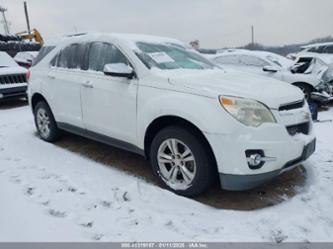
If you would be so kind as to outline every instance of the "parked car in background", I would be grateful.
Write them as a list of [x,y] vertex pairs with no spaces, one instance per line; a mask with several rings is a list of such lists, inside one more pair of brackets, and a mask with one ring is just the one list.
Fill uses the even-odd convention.
[[187,196],[197,195],[209,188],[219,177],[222,188],[230,190],[243,190],[255,187],[297,166],[311,155],[315,149],[315,141],[309,109],[303,94],[299,89],[277,80],[250,74],[227,72],[203,57],[197,52],[174,39],[140,35],[112,34],[89,34],[65,39],[53,49],[38,63],[32,69],[32,77],[29,86],[29,101],[32,108],[38,133],[43,140],[52,142],[58,139],[61,129],[140,154],[150,160],[154,174],[163,186],[179,194]]
[[316,55],[317,54],[333,54],[333,42],[328,42],[326,43],[317,43],[304,46],[302,46],[300,51],[295,53],[291,53],[287,55],[287,58],[294,60],[295,60],[300,56],[306,54]]
[[239,50],[237,51],[229,52],[218,54],[210,58],[216,63],[226,68],[231,68],[239,71],[243,71],[273,78],[283,81],[298,87],[302,90],[305,95],[306,99],[310,99],[312,95],[315,91],[317,100],[323,102],[327,102],[328,100],[327,93],[323,93],[323,89],[326,89],[326,84],[322,82],[320,75],[299,73],[291,70],[294,61],[288,59],[282,56],[273,53],[260,51]]
[[299,54],[291,70],[296,73],[300,74],[313,75],[318,75],[316,76],[326,83],[323,87],[327,87],[324,90],[333,96],[333,54],[327,54],[307,53]]
[[300,55],[304,53],[325,54],[333,54],[333,42],[329,42],[327,43],[320,43],[312,44],[305,46],[303,46],[301,51],[297,54]]
[[0,100],[8,99],[13,98],[19,98],[26,97],[27,93],[27,89],[30,72],[26,69],[20,66],[15,62],[13,58],[9,56],[6,52],[0,52]]
[[18,65],[19,65],[28,69],[32,66],[33,60],[35,59],[39,52],[33,52],[28,51],[24,52],[19,52],[15,55],[14,59]]

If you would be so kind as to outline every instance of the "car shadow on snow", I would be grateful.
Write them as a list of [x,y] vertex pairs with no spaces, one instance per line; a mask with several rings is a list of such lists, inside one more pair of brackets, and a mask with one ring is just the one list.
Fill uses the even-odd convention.
[[[302,190],[306,180],[306,170],[302,167],[298,167],[282,175],[268,184],[259,187],[249,191],[237,192],[233,192],[221,190],[218,183],[214,186],[206,193],[198,197],[194,198],[194,200],[218,209],[241,210],[255,210],[276,205],[285,201],[296,195]],[[129,173],[137,177],[140,177],[153,184],[157,184],[152,175],[151,168],[148,161],[138,155],[96,142],[74,135],[66,133],[56,145],[90,159],[121,170]]]
[[20,99],[4,100],[0,100],[0,110],[7,110],[16,108],[21,107],[28,105],[28,101],[24,98]]

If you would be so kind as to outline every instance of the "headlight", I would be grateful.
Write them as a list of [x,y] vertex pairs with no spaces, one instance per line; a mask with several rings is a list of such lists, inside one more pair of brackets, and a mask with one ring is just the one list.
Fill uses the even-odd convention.
[[220,96],[219,99],[220,103],[224,109],[236,119],[243,124],[248,126],[257,127],[264,123],[276,123],[276,120],[270,110],[263,104],[259,102],[254,100],[236,97],[224,96]]

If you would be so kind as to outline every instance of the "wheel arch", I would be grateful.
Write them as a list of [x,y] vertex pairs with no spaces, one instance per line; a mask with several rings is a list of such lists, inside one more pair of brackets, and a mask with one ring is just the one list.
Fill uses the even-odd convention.
[[39,93],[34,93],[32,97],[31,98],[31,107],[33,112],[34,110],[34,109],[38,102],[43,101],[49,106],[48,102],[47,101],[43,95]]
[[157,133],[163,129],[170,126],[177,126],[188,129],[195,133],[199,139],[204,145],[204,147],[210,155],[215,166],[217,171],[217,162],[212,148],[209,142],[202,131],[195,125],[191,122],[185,119],[178,116],[171,115],[167,115],[165,116],[161,116],[152,121],[147,128],[145,133],[144,140],[144,152],[147,159],[149,159],[149,157],[150,147],[153,140]]

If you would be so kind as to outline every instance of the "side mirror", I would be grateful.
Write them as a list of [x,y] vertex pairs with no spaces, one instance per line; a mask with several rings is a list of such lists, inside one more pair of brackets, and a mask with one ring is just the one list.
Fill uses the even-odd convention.
[[130,79],[132,79],[135,75],[133,68],[128,65],[127,65],[124,63],[114,63],[110,64],[106,64],[103,71],[105,75],[108,75],[116,77],[122,77]]
[[279,70],[273,66],[266,66],[264,67],[263,68],[264,73],[265,72],[269,72],[274,73],[278,72]]

